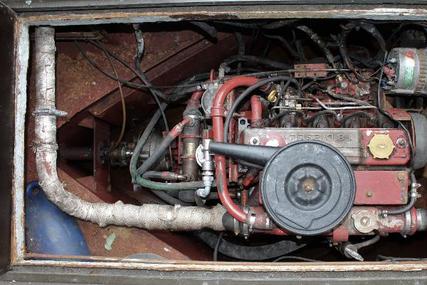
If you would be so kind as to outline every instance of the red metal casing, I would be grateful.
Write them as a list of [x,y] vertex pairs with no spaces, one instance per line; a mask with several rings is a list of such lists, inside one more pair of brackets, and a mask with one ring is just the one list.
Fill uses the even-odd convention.
[[402,205],[407,203],[408,198],[409,176],[407,171],[377,171],[355,171],[354,173],[356,181],[356,195],[354,205]]
[[[241,143],[246,144],[250,144],[251,138],[256,137],[260,145],[282,147],[292,142],[301,140],[314,141],[322,141],[332,145],[342,152],[346,156],[350,163],[356,165],[379,166],[402,166],[407,164],[410,159],[410,150],[408,140],[404,131],[399,129],[385,129],[371,128],[349,129],[338,128],[324,129],[311,129],[307,128],[303,129],[264,128],[255,129],[249,128],[242,132],[241,139]],[[387,134],[393,143],[394,147],[393,151],[388,159],[378,159],[373,157],[369,150],[368,146],[372,138],[378,134]]]

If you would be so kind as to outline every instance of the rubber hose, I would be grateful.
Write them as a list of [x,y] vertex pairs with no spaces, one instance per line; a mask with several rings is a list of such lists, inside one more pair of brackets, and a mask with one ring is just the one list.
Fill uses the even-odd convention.
[[[155,113],[150,121],[146,127],[143,133],[139,139],[132,155],[130,162],[130,173],[132,177],[133,181],[135,179],[137,172],[137,165],[139,156],[147,140],[151,134],[161,115],[161,112],[159,108]],[[162,103],[162,107],[165,108],[167,107],[167,103]]]
[[168,149],[170,145],[173,141],[174,137],[167,135],[157,147],[154,153],[151,154],[137,170],[137,175],[141,175],[147,171],[150,170],[153,165],[158,162]]
[[235,55],[225,60],[223,64],[227,65],[228,66],[233,63],[238,62],[247,62],[249,63],[262,65],[277,69],[282,70],[290,69],[292,67],[290,65],[277,61],[272,60],[267,58],[248,55]]
[[168,204],[173,205],[175,205],[188,206],[193,204],[191,203],[184,202],[172,196],[167,193],[160,191],[151,191],[153,194]]
[[[282,81],[286,80],[291,82],[295,84],[296,85],[298,89],[298,94],[300,91],[300,86],[297,80],[294,79],[288,76],[278,76],[276,77],[268,78],[257,82],[257,83],[253,85],[248,88],[241,94],[237,98],[230,109],[228,111],[224,125],[224,142],[228,142],[228,134],[230,122],[234,113],[241,102],[255,90],[268,83],[275,81]],[[284,89],[283,92],[285,91]]]
[[183,190],[187,190],[194,189],[194,190],[205,187],[203,181],[182,182],[176,183],[169,183],[157,182],[146,179],[141,176],[139,176],[135,178],[136,185],[137,184],[138,184],[143,187],[148,188],[152,190],[168,191]]
[[[304,244],[297,244],[296,242],[288,240],[283,240],[272,244],[253,246],[248,246],[236,244],[229,241],[223,239],[220,244],[217,251],[223,255],[240,260],[257,261],[273,259],[290,253],[295,251],[301,248],[307,246]],[[200,231],[195,234],[211,248],[215,248],[218,241],[218,235],[210,231]]]

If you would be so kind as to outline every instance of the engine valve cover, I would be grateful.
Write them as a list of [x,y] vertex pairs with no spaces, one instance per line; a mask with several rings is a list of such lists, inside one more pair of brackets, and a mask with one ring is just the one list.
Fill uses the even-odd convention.
[[[241,134],[241,143],[246,144],[280,147],[296,141],[322,141],[338,149],[352,165],[406,165],[410,158],[410,150],[406,135],[403,130],[398,129],[358,128],[360,129],[330,128],[321,129],[315,128],[245,128]],[[377,138],[380,136],[386,136],[389,141],[391,151],[387,156],[377,157],[376,152],[371,152],[375,144],[371,144],[371,149],[369,146],[373,139]]]

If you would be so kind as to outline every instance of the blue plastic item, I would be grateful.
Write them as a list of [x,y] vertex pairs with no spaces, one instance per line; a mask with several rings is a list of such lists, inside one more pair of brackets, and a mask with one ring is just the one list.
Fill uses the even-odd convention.
[[28,184],[26,188],[26,208],[25,213],[26,243],[27,251],[33,253],[39,253],[57,255],[76,255],[83,256],[90,255],[88,247],[84,237],[75,219],[61,211],[57,206],[48,200],[37,181],[33,181]]

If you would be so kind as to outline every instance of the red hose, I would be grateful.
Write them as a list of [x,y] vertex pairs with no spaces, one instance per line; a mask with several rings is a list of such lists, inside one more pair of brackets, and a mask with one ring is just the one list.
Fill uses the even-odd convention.
[[[238,87],[246,87],[257,83],[258,79],[255,77],[238,76],[226,81],[217,92],[214,98],[211,110],[211,114],[213,126],[213,137],[216,142],[224,142],[224,124],[223,119],[225,110],[224,109],[224,103],[228,94]],[[246,214],[239,206],[234,203],[229,194],[228,187],[228,183],[226,173],[226,158],[222,155],[215,155],[216,171],[216,181],[218,189],[218,194],[221,202],[231,216],[241,222],[246,222],[247,218]]]
[[190,117],[184,117],[182,121],[181,121],[173,127],[167,135],[168,138],[169,136],[171,140],[177,139],[176,138],[182,133],[184,126],[185,126],[193,121],[192,120]]
[[256,125],[262,120],[262,105],[259,96],[253,95],[255,96],[251,96],[251,124]]
[[194,91],[192,94],[191,98],[189,99],[192,101],[198,101],[196,102],[200,103],[200,100],[203,94],[203,91]]

